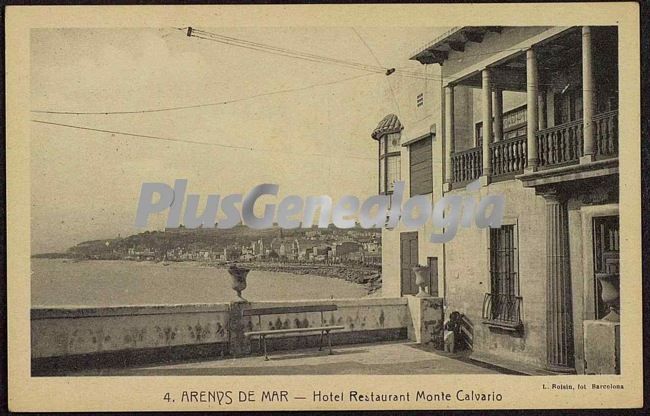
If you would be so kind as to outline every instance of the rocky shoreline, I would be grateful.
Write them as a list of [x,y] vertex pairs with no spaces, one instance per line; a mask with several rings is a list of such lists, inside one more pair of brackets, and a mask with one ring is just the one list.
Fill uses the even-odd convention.
[[[382,284],[381,273],[381,268],[377,266],[362,266],[338,264],[333,265],[323,264],[287,263],[263,262],[237,262],[238,265],[252,270],[289,273],[299,275],[311,275],[342,279],[349,282],[364,285],[369,295],[374,293],[381,289]],[[205,266],[227,269],[232,263],[216,262],[207,262],[187,260],[177,262],[143,261],[147,263],[158,263],[168,265],[168,264],[189,263],[199,264]],[[41,255],[31,256],[34,258],[64,259],[66,261],[121,261],[120,259],[107,259],[103,260],[87,259],[80,260],[65,254],[61,255],[49,254],[51,255]]]
[[[295,264],[246,262],[248,263],[238,263],[238,265],[258,271],[281,272],[302,275],[312,275],[342,279],[346,281],[366,286],[368,294],[372,294],[381,288],[381,271],[377,268],[359,267],[344,265]],[[230,265],[221,263],[215,263],[210,266],[222,268],[226,268]]]

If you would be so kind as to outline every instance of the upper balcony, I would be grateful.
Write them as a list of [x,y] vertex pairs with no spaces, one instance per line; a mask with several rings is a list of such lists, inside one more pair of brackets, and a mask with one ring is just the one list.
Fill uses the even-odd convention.
[[[445,86],[445,188],[457,188],[483,177],[486,183],[514,179],[517,175],[543,171],[551,175],[555,168],[587,164],[605,159],[614,159],[618,154],[618,79],[617,32],[615,27],[571,27],[551,30],[548,36],[535,35],[529,42],[517,43],[521,48],[484,54],[480,66],[469,66]],[[423,63],[441,63],[450,58],[449,54],[463,58],[464,48],[458,41],[481,42],[476,34],[490,34],[491,43],[485,49],[492,51],[501,39],[506,45],[517,32],[495,27],[478,28],[456,28],[413,57]],[[504,102],[513,109],[504,112]],[[480,111],[473,112],[474,105],[480,106]],[[594,169],[603,163],[595,163]],[[480,94],[473,94],[479,88]]]

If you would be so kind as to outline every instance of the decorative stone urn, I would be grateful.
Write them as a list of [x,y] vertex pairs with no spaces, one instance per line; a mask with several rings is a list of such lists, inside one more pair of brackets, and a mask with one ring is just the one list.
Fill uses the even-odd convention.
[[241,292],[247,287],[247,283],[246,279],[247,275],[250,271],[250,269],[244,267],[240,267],[233,263],[228,269],[228,271],[232,278],[232,288],[237,292],[237,296],[240,301],[247,301],[241,296]]
[[619,289],[619,274],[613,273],[597,273],[596,277],[601,284],[601,297],[603,301],[607,306],[610,312],[600,320],[612,322],[620,322],[619,307],[619,300],[620,296]]
[[427,278],[429,274],[429,267],[421,265],[417,265],[412,268],[416,276],[416,280],[415,282],[419,289],[416,295],[418,297],[430,297],[424,290],[424,286],[425,288],[427,282]]

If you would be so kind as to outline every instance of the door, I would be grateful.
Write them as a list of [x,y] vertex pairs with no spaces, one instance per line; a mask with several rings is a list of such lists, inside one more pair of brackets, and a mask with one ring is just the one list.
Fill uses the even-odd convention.
[[415,282],[415,274],[412,269],[414,266],[418,265],[418,232],[406,232],[400,234],[400,254],[401,276],[401,295],[415,294],[419,291]]
[[618,263],[619,255],[619,216],[604,216],[593,218],[593,236],[594,258],[594,297],[595,319],[600,319],[607,314],[607,309],[601,298],[601,286],[595,276],[596,273],[612,272],[613,265]]

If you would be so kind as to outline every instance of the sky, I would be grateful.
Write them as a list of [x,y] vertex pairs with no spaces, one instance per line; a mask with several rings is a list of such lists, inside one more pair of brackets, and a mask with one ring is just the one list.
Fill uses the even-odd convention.
[[[222,105],[152,113],[83,115],[32,113],[32,120],[163,137],[177,141],[159,140],[32,123],[31,144],[32,251],[36,253],[62,251],[82,241],[124,236],[144,231],[133,224],[142,182],[162,182],[171,185],[178,178],[188,179],[188,192],[202,195],[244,193],[260,183],[279,183],[279,199],[287,195],[330,195],[334,200],[348,194],[364,199],[377,193],[377,144],[369,135],[385,114],[404,112],[415,99],[409,95],[425,81],[418,79],[384,75],[351,68],[299,60],[186,36],[184,32],[168,28],[156,29],[32,29],[30,78],[32,110],[83,112],[133,111],[220,102],[289,89],[305,88]],[[446,28],[306,28],[219,28],[200,29],[232,37],[369,65],[421,71],[421,64],[408,60],[411,51],[443,32]],[[147,230],[163,229],[167,214],[151,216]],[[205,142],[210,144],[182,143],[177,140]]]

